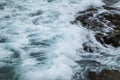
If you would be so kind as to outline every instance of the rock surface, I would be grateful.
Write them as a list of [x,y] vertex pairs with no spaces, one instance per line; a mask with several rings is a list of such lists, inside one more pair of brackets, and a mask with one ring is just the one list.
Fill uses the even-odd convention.
[[103,0],[103,2],[107,5],[111,5],[119,1],[120,1],[120,0]]
[[120,80],[120,72],[117,70],[109,70],[103,69],[100,73],[92,72],[92,71],[88,73],[88,76],[89,80]]
[[78,13],[76,18],[74,22],[73,20],[73,23],[77,23],[76,24],[80,22],[80,24],[81,22],[83,26],[89,29],[94,31],[95,32],[95,36],[96,38],[101,44],[106,45],[106,44],[111,45],[115,47],[119,47],[120,45],[120,9],[118,8],[113,7],[109,6],[102,6],[104,7],[91,8],[89,9]]
[[[84,27],[88,29],[88,30],[92,30],[94,33],[94,35],[97,41],[101,43],[103,46],[107,47],[108,45],[111,46],[116,47],[114,48],[120,47],[120,9],[119,7],[111,6],[115,3],[119,1],[120,1],[120,0],[102,0],[104,1],[106,5],[102,6],[103,7],[99,7],[93,8],[94,7],[87,9],[88,10],[78,12],[74,21],[70,23],[79,25],[80,22],[83,26]],[[103,65],[103,64],[93,60],[85,59],[87,60],[79,61],[78,64],[86,64],[82,66],[88,66],[89,64],[89,68],[87,73],[86,71],[87,75],[87,79],[85,80],[120,80],[120,71],[118,70],[112,70],[106,69],[102,69],[101,72],[98,72],[96,68],[98,67],[100,68],[101,66],[105,66],[107,65]],[[83,44],[83,50],[87,52],[88,53],[93,53],[95,52],[96,54],[98,50],[98,54],[100,52],[99,48],[97,46],[93,45],[92,44],[91,42],[87,42]],[[108,58],[106,57],[110,55],[105,55],[105,58]],[[90,70],[94,70],[95,67],[95,71],[88,71]],[[103,53],[105,52],[101,53],[99,54],[105,54]]]

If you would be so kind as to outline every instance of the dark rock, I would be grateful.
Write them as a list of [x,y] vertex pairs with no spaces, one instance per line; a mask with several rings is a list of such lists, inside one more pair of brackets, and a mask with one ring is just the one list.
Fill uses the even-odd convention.
[[88,76],[88,80],[97,80],[96,75],[96,73],[94,72],[89,72]]
[[[119,12],[120,14],[120,9],[114,7],[104,6],[102,7],[97,8],[93,8],[83,11],[80,12],[76,15],[78,15],[75,20],[76,21],[71,22],[73,23],[77,23],[76,24],[80,22],[80,24],[81,22],[83,26],[89,29],[94,31],[95,33],[95,37],[99,42],[105,46],[106,44],[111,45],[115,47],[119,47],[120,45],[120,16]],[[101,10],[107,10],[101,13],[98,12]],[[90,49],[89,49],[90,51],[92,50]]]
[[112,5],[118,2],[119,1],[120,1],[120,0],[104,0],[102,1],[107,5]]
[[93,71],[90,71],[88,74],[88,80],[120,80],[120,72],[117,70],[109,70],[103,69],[102,71],[98,73]]
[[105,8],[103,9],[110,10],[116,10],[120,11],[120,9],[116,8],[118,7],[106,6],[102,6]]
[[88,52],[94,52],[94,51],[90,45],[85,43],[83,45],[83,49]]
[[83,47],[84,51],[92,53],[98,51],[99,49],[91,44],[87,42],[83,44]]

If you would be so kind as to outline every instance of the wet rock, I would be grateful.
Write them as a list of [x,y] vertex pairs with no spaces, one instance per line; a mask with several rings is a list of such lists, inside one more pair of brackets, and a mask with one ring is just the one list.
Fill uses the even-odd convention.
[[112,11],[110,10],[113,10],[116,11],[114,10],[118,11],[116,10],[120,11],[120,9],[117,7],[108,6],[104,6],[103,5],[104,9]]
[[104,0],[102,1],[107,5],[111,5],[117,3],[119,1],[120,1],[120,0]]
[[84,51],[92,53],[98,51],[99,49],[91,44],[87,42],[83,44],[83,47]]
[[87,52],[92,52],[93,54],[94,51],[90,45],[86,43],[83,44],[83,49]]
[[[107,45],[111,45],[115,47],[119,47],[120,45],[120,9],[114,7],[104,6],[103,7],[93,8],[83,11],[78,13],[76,18],[75,21],[71,22],[73,23],[77,23],[76,24],[80,22],[83,26],[89,29],[94,31],[95,33],[95,37],[99,42],[105,46],[107,43]],[[104,9],[104,12],[100,12],[98,11],[103,11]]]
[[93,71],[90,71],[88,74],[88,80],[120,80],[120,71],[116,70],[109,70],[103,69],[102,71],[98,73]]

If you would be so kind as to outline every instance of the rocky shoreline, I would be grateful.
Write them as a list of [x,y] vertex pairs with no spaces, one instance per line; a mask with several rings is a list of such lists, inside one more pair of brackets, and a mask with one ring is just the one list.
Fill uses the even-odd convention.
[[[80,22],[81,24],[82,22],[82,25],[88,29],[89,29],[95,32],[95,36],[97,41],[98,41],[102,44],[104,45],[108,44],[106,45],[111,45],[115,47],[119,47],[120,45],[120,18],[119,20],[120,16],[120,9],[118,8],[113,7],[109,6],[102,6],[104,7],[91,8],[85,11],[79,12],[78,15],[73,23],[77,23],[76,24]],[[100,12],[100,11],[104,10],[105,10],[104,12]]]
[[[94,33],[94,35],[97,41],[101,43],[103,46],[107,48],[108,46],[112,46],[112,47],[116,48],[120,47],[120,9],[119,7],[111,6],[115,3],[119,1],[120,0],[104,0],[105,5],[101,7],[92,8],[94,7],[92,7],[84,11],[78,12],[74,21],[70,22],[73,24],[75,24],[79,25],[79,23],[83,25],[83,27],[87,28],[88,30],[92,30]],[[88,80],[120,80],[120,71],[118,70],[103,69],[99,72],[91,71],[88,72]],[[88,43],[84,43],[86,44],[83,44],[83,48],[86,52],[90,52],[90,53],[94,52],[95,49],[96,48]]]

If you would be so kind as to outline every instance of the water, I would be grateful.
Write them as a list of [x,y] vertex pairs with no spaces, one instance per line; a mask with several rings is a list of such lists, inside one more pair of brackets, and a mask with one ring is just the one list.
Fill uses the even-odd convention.
[[[103,47],[100,43],[95,40],[94,34],[93,32],[86,29],[80,24],[79,26],[70,24],[70,21],[74,20],[77,12],[84,10],[92,6],[95,7],[101,6],[105,3],[99,0],[1,0],[0,3],[0,80],[69,80],[73,79],[78,80],[84,80],[86,79],[84,75],[89,66],[95,68],[94,64],[88,64],[91,62],[95,62],[93,61],[99,62],[104,65],[111,66],[120,67],[120,65],[118,65],[120,56],[116,56],[115,54],[119,55],[120,53],[120,49],[118,48],[116,49],[112,47],[107,48]],[[92,53],[88,53],[83,50],[83,43],[88,42],[90,41],[94,46],[98,46],[99,50]],[[107,55],[109,56],[107,57],[103,57]],[[97,53],[102,53],[100,54]],[[110,56],[115,56],[113,57]]]

